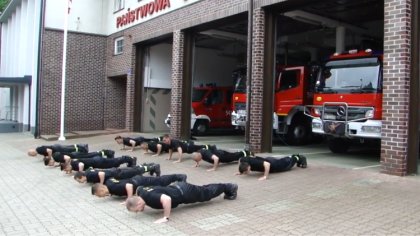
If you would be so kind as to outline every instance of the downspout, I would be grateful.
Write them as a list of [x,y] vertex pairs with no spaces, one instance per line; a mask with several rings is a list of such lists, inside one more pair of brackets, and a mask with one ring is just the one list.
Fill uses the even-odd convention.
[[247,117],[246,115],[245,137],[245,148],[246,150],[250,150],[250,113],[251,91],[251,87],[252,65],[252,51],[253,23],[253,0],[249,0],[248,13],[248,41],[247,52],[248,56],[247,67],[247,75],[246,86],[247,90],[246,103],[246,111]]
[[41,105],[40,97],[41,91],[41,87],[42,83],[41,82],[42,72],[41,68],[42,64],[42,51],[43,41],[42,43],[43,36],[43,32],[45,21],[45,4],[46,0],[41,0],[40,13],[40,21],[38,49],[38,56],[37,77],[37,91],[35,99],[36,100],[35,111],[35,128],[34,137],[39,139],[40,135],[40,113],[39,108]]

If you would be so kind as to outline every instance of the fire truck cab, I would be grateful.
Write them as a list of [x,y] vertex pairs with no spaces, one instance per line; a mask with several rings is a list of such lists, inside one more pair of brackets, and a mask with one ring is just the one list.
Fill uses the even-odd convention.
[[[192,94],[192,103],[191,126],[192,133],[195,135],[205,135],[210,129],[223,128],[233,128],[231,124],[232,97],[233,89],[232,87],[227,87],[217,86],[213,84],[209,84],[205,86],[194,87]],[[165,121],[169,128],[170,122],[170,114]]]
[[[311,136],[311,119],[304,115],[304,105],[311,104],[313,100],[312,93],[314,81],[310,79],[311,78],[311,68],[304,66],[278,66],[276,74],[273,115],[273,132],[277,135],[285,135],[288,143],[297,145],[306,143]],[[232,125],[243,128],[246,121],[246,74],[245,69],[235,71],[236,83],[233,99]]]
[[319,72],[317,77],[313,105],[305,106],[305,114],[312,117],[312,132],[324,135],[328,137],[328,144],[331,151],[335,153],[343,153],[347,151],[353,141],[358,141],[360,142],[380,140],[381,136],[382,116],[382,54],[378,54],[374,53],[370,50],[362,51],[352,50],[347,53],[332,55]]

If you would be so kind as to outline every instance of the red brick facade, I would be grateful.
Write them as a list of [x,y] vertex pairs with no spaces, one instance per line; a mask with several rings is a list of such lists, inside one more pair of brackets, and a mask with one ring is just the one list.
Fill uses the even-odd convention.
[[409,101],[410,57],[411,29],[411,0],[385,0],[384,33],[384,61],[383,102],[383,118],[381,148],[381,171],[385,173],[402,176],[406,174],[407,164],[408,113]]
[[[66,76],[65,121],[65,132],[83,130],[97,130],[104,129],[104,108],[105,68],[106,64],[104,52],[106,49],[106,37],[100,36],[75,33],[68,33]],[[43,42],[42,79],[39,96],[40,102],[40,134],[54,134],[60,132],[60,122],[61,80],[63,44],[63,31],[47,30],[44,31]]]
[[264,10],[260,8],[254,10],[253,29],[252,62],[251,92],[250,111],[250,133],[249,137],[250,145],[250,149],[255,152],[261,151],[262,129],[262,116],[263,112],[262,108],[263,96],[263,88],[264,76],[263,72],[264,64],[264,44],[265,22],[265,17]]

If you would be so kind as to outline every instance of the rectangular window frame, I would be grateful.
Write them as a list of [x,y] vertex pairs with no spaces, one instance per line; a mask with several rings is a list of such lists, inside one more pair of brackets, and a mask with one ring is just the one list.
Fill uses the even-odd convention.
[[124,9],[125,5],[125,0],[114,0],[114,13],[118,12]]
[[114,55],[119,55],[123,53],[124,45],[124,38],[123,36],[121,37],[115,38],[114,41]]

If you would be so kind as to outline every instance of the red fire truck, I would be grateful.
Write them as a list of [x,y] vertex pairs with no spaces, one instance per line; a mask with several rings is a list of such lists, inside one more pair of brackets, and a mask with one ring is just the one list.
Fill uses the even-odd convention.
[[[208,84],[204,86],[193,87],[192,98],[191,130],[194,135],[206,135],[210,129],[232,129],[231,121],[232,97],[233,90],[232,86],[217,86],[214,84]],[[169,114],[165,121],[168,127],[170,126],[170,116]]]
[[[302,66],[286,67],[282,66],[277,68],[275,87],[273,121],[273,130],[275,135],[285,135],[288,143],[296,145],[304,144],[311,136],[311,118],[304,115],[304,106],[312,103],[313,100],[312,93],[314,81],[310,79],[312,72],[310,67]],[[232,125],[238,128],[244,128],[246,121],[246,68],[242,68],[234,72],[233,76],[236,78],[236,82],[233,100]]]
[[352,50],[346,53],[333,55],[319,71],[316,82],[313,105],[306,107],[305,114],[312,117],[312,132],[328,136],[329,149],[335,153],[343,153],[347,151],[351,144],[355,141],[363,142],[370,141],[379,141],[381,137],[382,101],[382,54],[373,53],[371,50],[360,51]]

